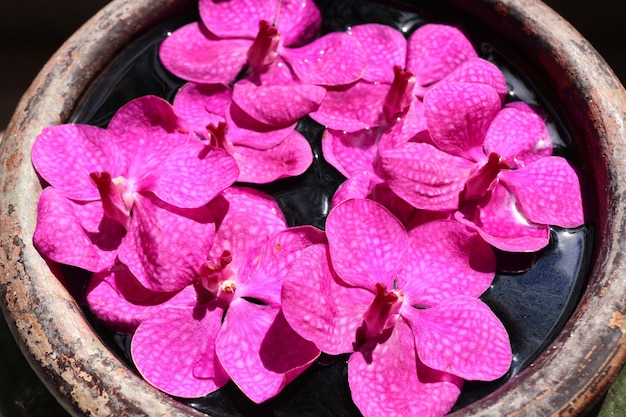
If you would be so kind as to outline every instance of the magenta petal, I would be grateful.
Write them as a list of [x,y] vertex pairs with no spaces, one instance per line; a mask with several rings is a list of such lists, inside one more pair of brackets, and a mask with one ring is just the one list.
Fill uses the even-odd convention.
[[472,45],[460,30],[452,26],[437,24],[427,24],[417,29],[409,38],[407,49],[407,58],[406,69],[416,75],[418,87],[425,88],[439,81],[449,74],[464,61],[477,55]]
[[187,83],[179,90],[174,99],[173,105],[175,110],[178,115],[188,121],[194,132],[204,139],[208,139],[207,130],[207,126],[211,124],[217,126],[219,122],[225,121],[225,116],[232,99],[232,90],[227,86],[220,84],[209,84]]
[[326,229],[332,265],[339,277],[349,285],[361,287],[368,289],[374,288],[376,284],[381,283],[391,290],[396,274],[405,260],[408,243],[407,233],[402,224],[389,211],[379,204],[371,200],[361,199],[351,199],[338,205],[329,213],[326,224]]
[[333,195],[331,207],[334,207],[342,202],[351,198],[367,198],[370,191],[370,184],[371,182],[368,176],[363,174],[361,175],[356,175],[349,178],[341,184]]
[[100,201],[84,203],[75,202],[64,197],[54,187],[47,187],[42,192],[39,198],[37,210],[38,216],[33,238],[35,247],[45,256],[53,261],[68,265],[76,266],[94,272],[101,271],[112,266],[115,261],[120,244],[125,233],[125,229],[120,223],[105,216]]
[[126,264],[142,285],[154,291],[170,292],[179,290],[192,282],[199,267],[205,262],[214,237],[215,229],[213,213],[205,206],[195,209],[178,209],[152,197],[139,199],[134,208],[130,228],[119,250],[119,260]]
[[171,395],[187,398],[201,397],[216,390],[227,383],[228,377],[216,357],[214,346],[214,341],[221,326],[222,310],[218,309],[211,310],[203,306],[184,306],[180,305],[162,309],[139,326],[132,339],[131,352],[134,364],[145,380],[159,389]]
[[311,148],[307,140],[298,132],[294,130],[279,144],[274,147],[264,150],[259,150],[242,146],[236,146],[234,156],[241,170],[237,181],[260,184],[268,183],[277,179],[299,175],[305,172],[311,164],[313,160],[313,156]]
[[453,220],[440,220],[428,222],[409,231],[409,256],[403,270],[398,276],[398,286],[405,294],[407,303],[414,306],[430,307],[456,295],[463,295],[478,298],[489,288],[495,276],[496,262],[493,250],[475,231]]
[[38,173],[50,184],[69,198],[88,201],[100,199],[99,191],[90,178],[91,172],[108,172],[112,178],[119,176],[124,168],[124,162],[112,136],[103,129],[95,126],[67,124],[63,125],[46,127],[36,138],[32,148],[31,155],[33,164]]
[[372,301],[373,295],[370,291],[359,288],[352,288],[340,285],[335,281],[333,273],[330,269],[326,244],[318,244],[305,249],[302,255],[292,268],[286,277],[282,289],[282,307],[285,317],[294,330],[307,340],[311,340],[318,348],[329,354],[338,354],[351,352],[356,339],[356,332],[363,322],[363,315]]
[[509,188],[516,199],[521,212],[532,222],[569,228],[581,226],[584,222],[584,214],[580,184],[577,173],[568,161],[561,157],[546,157],[538,160],[521,169],[501,172],[500,179]]
[[391,84],[394,78],[394,73],[393,69],[394,65],[398,65],[403,68],[405,67],[407,42],[401,32],[389,26],[380,24],[363,24],[354,26],[350,30],[351,34],[356,38],[365,50],[368,56],[368,65],[362,78],[367,81]]
[[236,268],[241,279],[248,278],[252,275],[247,272],[255,270],[259,261],[258,256],[270,237],[275,233],[287,228],[286,220],[274,198],[269,195],[251,188],[233,186],[227,189],[209,205],[215,214],[216,220],[219,224],[210,254],[213,259],[219,258],[225,250],[229,251],[232,256],[232,266]]
[[298,46],[312,41],[320,32],[322,20],[320,12],[315,3],[311,0],[281,0],[280,5],[280,14],[276,22],[282,41],[285,46]]
[[353,400],[364,417],[396,416],[401,417],[441,417],[450,410],[458,398],[462,381],[458,377],[428,368],[422,364],[416,356],[412,332],[404,322],[400,321],[395,327],[390,337],[382,343],[366,345],[363,349],[351,355],[348,365],[348,378]]
[[490,197],[479,206],[468,210],[464,213],[460,211],[454,214],[457,220],[476,229],[483,239],[495,247],[504,251],[515,252],[534,252],[548,245],[550,234],[549,225],[530,224],[518,210],[515,200],[509,191],[502,185],[497,185],[492,192]]
[[252,43],[252,39],[219,39],[208,33],[201,23],[194,22],[177,29],[161,43],[159,51],[160,59],[166,69],[184,80],[207,84],[216,83],[232,83],[247,62],[247,52]]
[[474,298],[458,296],[427,309],[405,308],[401,313],[408,322],[415,336],[415,342],[419,358],[426,366],[456,375],[469,380],[493,380],[503,376],[510,367],[512,356],[508,334],[500,321],[486,304]]
[[503,102],[508,92],[508,89],[505,77],[499,68],[487,60],[476,57],[468,59],[460,64],[456,69],[440,81],[444,83],[452,82],[477,83],[489,85],[497,91]]
[[485,138],[484,146],[487,153],[494,152],[503,157],[505,162],[512,168],[521,168],[541,158],[552,156],[552,142],[546,125],[542,117],[529,106],[522,102],[513,102],[506,105],[496,116],[490,126]]
[[280,51],[283,58],[287,61],[301,81],[311,84],[330,86],[348,84],[360,79],[367,65],[367,54],[356,39],[346,33],[340,32],[331,32],[305,46],[298,48],[284,48]]
[[424,114],[432,142],[441,150],[450,154],[467,158],[479,162],[484,153],[482,148],[488,128],[501,107],[501,100],[496,90],[486,84],[454,83],[446,83],[438,85],[429,91],[424,98]]
[[291,125],[309,113],[317,110],[326,92],[324,88],[315,85],[295,83],[288,85],[272,85],[258,86],[248,80],[241,80],[234,85],[233,92],[233,101],[245,112],[253,118],[266,125],[280,128]]
[[254,39],[258,33],[259,27],[259,21],[264,20],[272,22],[276,19],[278,10],[278,3],[273,1],[255,0],[231,0],[227,1],[217,0],[199,0],[199,10],[202,21],[212,33],[221,38],[245,38]]
[[112,330],[124,333],[132,333],[142,321],[146,319],[164,303],[168,301],[175,293],[169,293],[153,292],[143,287],[124,265],[119,264],[109,271],[93,274],[86,292],[86,299],[90,310],[100,322],[104,324]]
[[296,123],[280,128],[270,126],[263,124],[246,113],[235,103],[232,102],[226,114],[227,132],[227,139],[234,145],[243,146],[259,150],[265,150],[276,146],[282,142],[295,129]]
[[234,382],[247,397],[258,404],[278,394],[284,386],[305,370],[321,352],[312,343],[303,339],[291,329],[277,307],[273,307],[257,305],[240,298],[230,306],[226,314],[222,328],[216,340],[216,351],[220,361]]
[[474,165],[469,160],[451,155],[425,143],[408,142],[398,148],[385,151],[381,153],[381,165],[389,187],[398,195],[416,208],[442,211],[457,209],[459,202],[459,194],[463,189],[466,181]]
[[310,114],[314,120],[328,128],[341,131],[352,132],[380,125],[382,121],[383,106],[385,97],[389,89],[389,85],[381,84],[374,84],[362,81],[358,81],[352,85],[328,90],[318,109]]
[[380,135],[380,129],[367,129],[349,133],[328,129],[325,135],[322,143],[324,155],[333,155],[327,160],[345,176],[349,178],[355,175],[364,175],[376,182],[382,182],[382,179],[375,163],[378,153],[377,141]]

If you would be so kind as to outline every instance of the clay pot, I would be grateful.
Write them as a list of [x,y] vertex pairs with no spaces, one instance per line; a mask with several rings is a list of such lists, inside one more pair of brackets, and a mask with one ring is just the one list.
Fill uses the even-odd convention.
[[[594,248],[588,285],[574,313],[554,341],[534,363],[513,380],[486,398],[455,412],[452,416],[579,416],[602,397],[626,359],[626,257],[620,246],[626,235],[626,142],[626,92],[605,62],[579,33],[544,4],[535,0],[422,0],[408,1],[404,4],[418,4],[435,15],[449,9],[463,16],[468,27],[488,33],[515,53],[515,64],[536,81],[541,89],[562,106],[561,113],[588,170],[589,182],[595,189]],[[47,63],[21,101],[9,126],[0,150],[0,225],[0,298],[3,312],[24,354],[46,386],[72,415],[109,416],[201,416],[205,415],[172,400],[140,379],[102,343],[77,304],[56,276],[60,271],[45,262],[33,247],[32,238],[36,220],[37,199],[42,187],[30,163],[30,149],[34,139],[44,126],[68,122],[85,90],[128,42],[190,4],[191,0],[115,0],[77,31]]]

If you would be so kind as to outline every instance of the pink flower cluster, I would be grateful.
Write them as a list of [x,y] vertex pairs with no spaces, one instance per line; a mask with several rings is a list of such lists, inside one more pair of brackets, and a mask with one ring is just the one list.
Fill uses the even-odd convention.
[[[552,142],[540,112],[523,102],[505,103],[507,86],[500,69],[480,58],[459,28],[436,24],[423,25],[408,37],[388,26],[367,24],[320,36],[321,16],[312,0],[199,0],[200,20],[176,30],[160,46],[161,61],[168,70],[187,81],[171,104],[154,96],[139,97],[120,108],[106,129],[72,124],[48,127],[37,137],[32,150],[33,166],[49,185],[40,196],[34,244],[47,259],[93,272],[87,291],[87,303],[97,319],[116,331],[132,334],[131,357],[140,374],[158,389],[178,397],[201,397],[232,381],[257,404],[273,397],[324,353],[334,355],[349,353],[348,376],[352,399],[364,416],[442,416],[452,408],[465,380],[495,380],[507,372],[512,358],[507,330],[480,298],[496,276],[494,248],[515,252],[537,251],[549,242],[549,226],[576,227],[584,222],[578,175],[566,159],[552,155]],[[322,144],[324,158],[348,178],[335,194],[324,232],[311,226],[289,227],[274,198],[241,183],[263,184],[304,173],[314,158],[309,144],[294,126],[307,115],[326,127]]]

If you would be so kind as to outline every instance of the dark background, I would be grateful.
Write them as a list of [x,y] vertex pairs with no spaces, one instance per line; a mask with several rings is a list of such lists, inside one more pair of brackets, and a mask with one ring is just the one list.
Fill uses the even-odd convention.
[[[0,132],[6,127],[20,98],[46,61],[79,26],[109,1],[107,0],[0,0]],[[573,25],[598,50],[621,80],[626,84],[626,47],[625,42],[626,0],[598,0],[590,1],[568,0],[546,0],[545,2]],[[67,415],[38,381],[26,363],[12,339],[5,322],[0,316],[0,417],[59,417]]]

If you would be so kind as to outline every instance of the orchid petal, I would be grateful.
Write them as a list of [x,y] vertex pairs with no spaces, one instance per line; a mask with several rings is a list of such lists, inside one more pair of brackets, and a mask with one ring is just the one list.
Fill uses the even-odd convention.
[[[331,154],[332,158],[328,161],[344,175],[349,178],[355,175],[365,175],[373,181],[378,182],[383,182],[376,164],[378,152],[377,142],[381,133],[379,129],[369,129],[348,133],[328,129],[322,143],[324,155]],[[334,164],[330,161],[336,161],[337,165]]]
[[284,46],[298,46],[308,43],[318,36],[321,29],[322,19],[321,14],[316,5],[312,0],[281,0],[280,5],[280,12],[276,23]]
[[326,224],[326,231],[332,264],[339,277],[349,285],[369,289],[374,288],[377,283],[383,284],[388,288],[392,288],[395,277],[405,259],[408,243],[407,233],[402,225],[389,211],[379,204],[373,201],[364,199],[351,199],[338,205],[329,213]]
[[397,148],[381,152],[381,164],[385,178],[390,188],[398,195],[416,208],[442,211],[457,209],[459,202],[459,195],[465,186],[465,182],[474,165],[470,161],[441,151],[429,144],[409,142]]
[[46,127],[36,138],[31,151],[33,165],[37,171],[47,182],[69,198],[86,201],[99,200],[100,196],[98,189],[93,183],[90,177],[91,172],[108,172],[112,178],[119,176],[125,167],[114,139],[110,133],[103,129],[95,126],[66,124],[64,125]]
[[510,341],[506,330],[500,321],[486,304],[474,298],[459,296],[443,301],[442,303],[426,309],[418,309],[410,307],[403,309],[401,313],[408,322],[415,336],[415,342],[418,356],[425,365],[431,368],[451,373],[465,379],[490,381],[503,376],[510,367],[512,357]]
[[121,262],[126,264],[142,285],[154,291],[170,292],[180,290],[192,282],[199,267],[205,262],[214,237],[215,229],[213,213],[205,206],[194,209],[182,209],[171,206],[155,198],[144,197],[138,200],[133,211],[130,229],[120,247],[118,256]]
[[226,113],[226,121],[228,129],[227,134],[228,140],[235,146],[239,145],[259,150],[263,150],[272,148],[280,144],[286,137],[292,133],[295,128],[296,124],[289,125],[285,127],[279,128],[265,125],[250,116],[241,109],[237,104],[233,102]]
[[451,297],[462,295],[478,298],[489,288],[495,276],[496,263],[494,251],[475,231],[453,220],[430,221],[409,231],[409,256],[403,270],[398,276],[398,288],[402,289],[406,297],[405,302],[413,306],[428,307],[438,304]]
[[546,157],[538,160],[521,169],[501,172],[500,179],[511,191],[517,200],[520,211],[532,222],[542,224],[554,225],[566,228],[571,228],[580,226],[585,222],[580,183],[577,173],[570,163],[562,157]]
[[282,56],[288,63],[302,82],[310,84],[330,86],[348,84],[360,79],[367,65],[367,54],[356,39],[346,33],[338,32],[331,32],[305,46],[298,48],[284,48],[280,51]]
[[295,176],[304,173],[311,164],[313,160],[313,156],[311,148],[307,140],[301,134],[294,130],[279,144],[274,147],[264,150],[259,150],[242,146],[236,146],[234,156],[240,169],[239,182],[245,182],[261,184],[272,182],[277,179]]
[[178,115],[188,121],[195,133],[204,139],[208,139],[207,130],[207,126],[211,124],[217,126],[219,122],[224,122],[226,113],[232,98],[232,90],[227,86],[220,84],[200,84],[191,82],[184,85],[178,92],[174,98],[173,105],[175,110]]
[[317,110],[326,92],[324,88],[315,85],[295,83],[288,85],[272,85],[258,86],[248,80],[241,80],[234,85],[233,92],[233,101],[245,112],[253,118],[266,125],[280,128],[291,125],[312,111]]
[[199,7],[200,16],[202,21],[212,33],[221,38],[243,38],[254,39],[258,33],[259,21],[265,20],[271,23],[276,20],[278,11],[278,3],[273,1],[255,0],[231,0],[227,1],[215,0],[199,0]]
[[498,184],[484,202],[473,208],[465,208],[454,214],[457,220],[477,230],[484,240],[500,250],[512,252],[534,252],[546,246],[549,242],[550,232],[548,225],[530,224],[518,210],[514,196],[503,186]]
[[500,95],[491,87],[483,84],[459,83],[446,83],[438,85],[427,93],[424,98],[424,113],[432,142],[441,150],[453,155],[465,157],[479,163],[481,158],[485,158],[482,148],[488,128],[501,107]]
[[210,309],[205,306],[173,306],[163,308],[140,325],[134,335],[131,344],[131,352],[134,364],[144,379],[159,389],[171,395],[187,398],[201,397],[220,388],[228,382],[228,377],[217,359],[214,348],[214,341],[221,326],[222,310],[214,308]]
[[175,293],[154,292],[143,287],[123,264],[119,264],[108,271],[93,274],[86,292],[86,299],[90,310],[98,320],[112,330],[124,333],[131,333],[154,312],[161,308],[160,305],[165,303],[173,297]]
[[484,145],[487,153],[494,152],[501,156],[511,168],[521,168],[541,158],[552,156],[552,144],[548,130],[542,117],[529,106],[522,102],[508,103],[496,116],[487,132]]
[[320,352],[312,343],[303,339],[291,329],[277,307],[261,306],[239,299],[228,309],[216,342],[216,351],[220,361],[234,382],[248,398],[257,403],[263,402],[279,393],[283,387],[306,369],[316,359]]
[[394,79],[394,75],[393,66],[398,65],[404,69],[405,66],[407,42],[401,32],[396,29],[386,25],[378,24],[363,24],[354,26],[350,30],[351,34],[357,39],[368,55],[368,64],[365,72],[362,78],[367,81],[391,84]]
[[452,408],[460,393],[461,379],[455,376],[427,368],[416,356],[412,332],[404,322],[399,321],[389,338],[380,344],[372,343],[351,355],[348,364],[348,379],[353,400],[364,417],[394,416],[403,417],[417,416],[424,417],[439,417],[444,415]]
[[360,199],[368,198],[370,191],[370,185],[371,181],[369,177],[363,173],[359,175],[355,175],[350,177],[340,185],[333,195],[331,207],[333,208],[342,202],[351,198],[362,198]]
[[46,257],[56,262],[81,268],[94,272],[101,271],[112,266],[115,261],[119,247],[125,233],[124,227],[118,222],[105,216],[101,202],[75,202],[64,197],[59,191],[52,187],[47,187],[42,192],[39,198],[37,210],[38,219],[33,238],[35,247]]
[[176,30],[161,43],[159,51],[160,59],[165,68],[177,76],[188,81],[207,84],[216,83],[228,83],[233,82],[247,62],[247,52],[252,43],[252,39],[219,39],[207,32],[202,24],[195,22],[186,25]]
[[363,315],[366,311],[373,298],[373,294],[368,290],[359,288],[351,288],[337,283],[329,266],[328,252],[326,244],[317,244],[305,249],[286,277],[282,289],[282,307],[285,317],[294,330],[307,340],[311,340],[321,350],[332,355],[351,352],[356,339],[356,331],[363,323]]
[[490,85],[498,94],[503,102],[508,92],[506,80],[501,70],[496,66],[490,62],[484,59],[476,57],[471,57],[462,63],[448,75],[441,80],[441,83],[459,82],[464,83],[476,83]]

